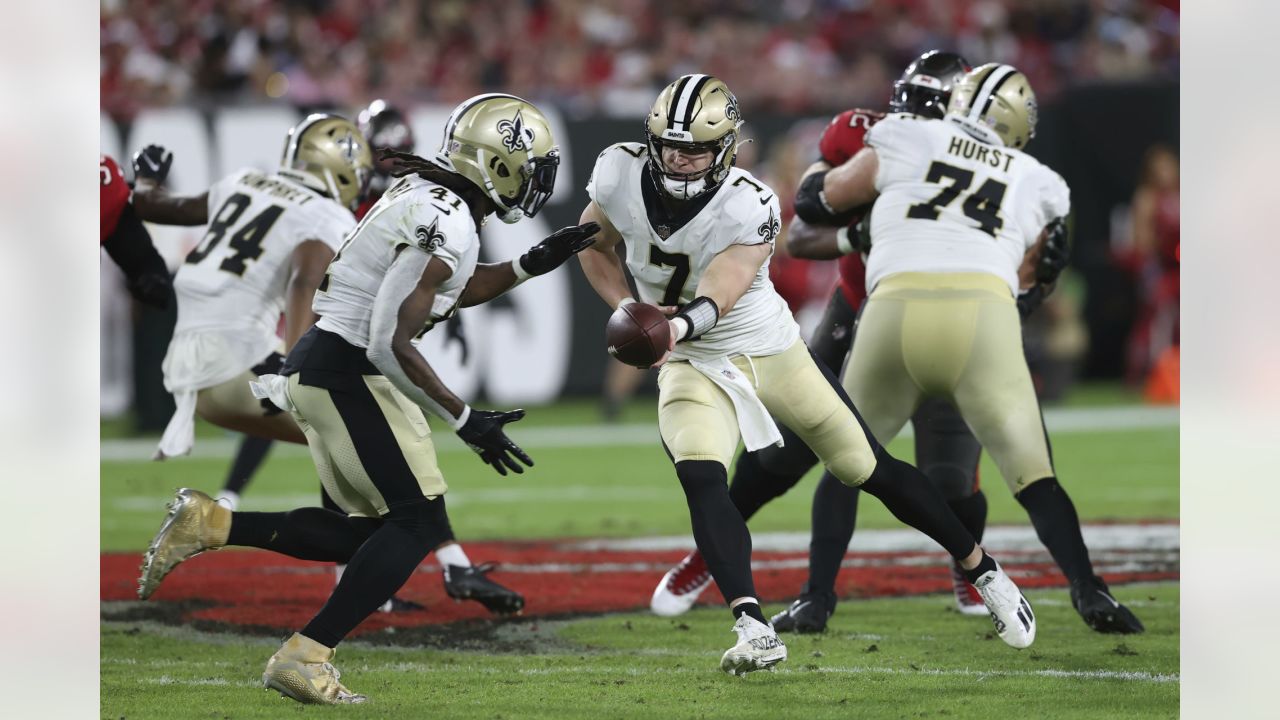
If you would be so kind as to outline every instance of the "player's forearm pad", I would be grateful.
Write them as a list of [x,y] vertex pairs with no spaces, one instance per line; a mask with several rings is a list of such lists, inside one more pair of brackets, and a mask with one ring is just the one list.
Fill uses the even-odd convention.
[[839,213],[828,204],[823,189],[828,170],[809,174],[802,182],[797,191],[794,204],[796,215],[809,224],[832,227],[846,226],[858,216],[855,208]]
[[700,296],[682,308],[675,316],[685,320],[689,327],[684,336],[676,341],[692,340],[696,339],[711,329],[717,324],[720,314],[718,306],[710,297]]

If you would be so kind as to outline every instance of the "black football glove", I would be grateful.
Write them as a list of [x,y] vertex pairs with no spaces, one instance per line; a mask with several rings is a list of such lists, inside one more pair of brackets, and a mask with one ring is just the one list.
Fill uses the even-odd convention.
[[574,255],[591,246],[594,242],[594,236],[602,229],[598,223],[589,222],[581,225],[566,227],[557,231],[532,248],[517,260],[528,275],[536,276],[548,273],[554,270]]
[[1020,294],[1017,299],[1016,303],[1021,319],[1025,320],[1034,310],[1040,306],[1052,289],[1051,287],[1038,283],[1027,291]]
[[126,284],[128,291],[140,302],[160,310],[167,310],[170,304],[170,298],[173,294],[172,284],[170,276],[166,273],[146,273],[133,277],[128,278]]
[[146,179],[161,185],[167,177],[173,158],[172,154],[162,146],[151,144],[134,154],[132,161],[135,179],[140,180]]
[[457,430],[457,434],[479,455],[484,462],[492,466],[499,474],[506,476],[508,469],[520,475],[525,470],[515,459],[531,467],[535,464],[525,452],[505,435],[503,428],[505,424],[517,421],[524,417],[525,413],[522,409],[505,412],[476,410],[472,409],[466,422]]
[[1050,223],[1047,229],[1047,238],[1036,267],[1036,280],[1039,285],[1050,285],[1056,281],[1063,270],[1069,264],[1071,250],[1065,221],[1060,218]]

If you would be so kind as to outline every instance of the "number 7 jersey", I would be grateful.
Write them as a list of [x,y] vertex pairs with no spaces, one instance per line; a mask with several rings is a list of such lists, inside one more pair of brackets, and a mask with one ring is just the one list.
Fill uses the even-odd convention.
[[318,240],[336,251],[356,222],[353,214],[336,202],[282,176],[246,169],[218,181],[208,191],[209,222],[205,235],[180,266],[173,283],[178,300],[178,317],[170,353],[187,339],[202,336],[202,348],[215,338],[220,352],[195,353],[202,356],[219,355],[198,367],[189,362],[166,369],[166,383],[182,386],[208,387],[231,378],[258,363],[278,347],[277,327],[284,308],[294,249],[305,240]]
[[873,207],[871,218],[872,247],[867,264],[867,286],[870,291],[884,277],[903,272],[986,272],[1005,280],[1014,296],[1019,294],[1017,272],[1027,250],[1035,244],[1042,230],[1054,219],[1065,217],[1070,209],[1068,186],[1058,174],[1026,153],[1005,147],[990,129],[954,117],[938,120],[896,113],[875,124],[866,134],[865,143],[876,151],[879,165],[874,185],[880,194]]

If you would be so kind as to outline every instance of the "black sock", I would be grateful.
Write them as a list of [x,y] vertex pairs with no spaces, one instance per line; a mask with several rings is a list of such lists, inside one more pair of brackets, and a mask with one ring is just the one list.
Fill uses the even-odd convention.
[[1049,477],[1032,483],[1015,496],[1027,511],[1038,537],[1069,581],[1073,583],[1081,582],[1092,578],[1093,570],[1088,551],[1083,539],[1079,519],[1072,501],[1055,477]]
[[976,582],[981,576],[987,572],[996,570],[998,566],[992,557],[984,552],[979,563],[975,568],[963,571],[966,577],[971,584]]
[[836,579],[855,528],[859,490],[846,485],[829,472],[824,472],[815,491],[811,512],[811,538],[809,564],[809,577],[804,589],[804,594],[827,593],[834,595]]
[[766,504],[772,500],[784,494],[802,478],[808,468],[801,468],[799,473],[776,474],[765,469],[760,462],[760,454],[769,451],[765,450],[756,453],[746,452],[741,454],[735,466],[734,474],[729,487],[729,497],[744,520],[748,520]]
[[949,554],[958,559],[968,556],[972,552],[976,541],[950,509],[942,495],[918,469],[889,455],[887,451],[881,451],[872,476],[859,487],[881,500],[894,516],[906,524],[923,532],[941,545]]
[[689,508],[692,528],[697,547],[703,556],[710,572],[725,600],[756,596],[750,567],[751,551],[751,538],[745,522],[729,498],[726,468],[717,461],[689,460],[676,463],[677,474],[685,493]]
[[334,647],[361,622],[374,612],[402,587],[431,549],[440,543],[440,519],[444,517],[442,505],[425,499],[421,502],[396,507],[384,517],[380,527],[367,539],[351,557],[345,571],[326,604],[301,632],[325,646]]
[[976,541],[980,542],[984,533],[988,510],[987,499],[982,491],[978,490],[968,497],[949,500],[948,504],[953,512]]
[[369,518],[354,518],[319,508],[302,508],[287,512],[266,513],[258,512],[233,512],[227,545],[262,548],[304,560],[347,562],[383,521]]
[[763,624],[768,624],[764,617],[762,610],[759,604],[755,602],[743,602],[732,608],[732,611],[735,618],[739,618],[744,615],[750,616]]
[[223,490],[241,494],[261,465],[265,460],[273,444],[272,440],[255,436],[245,435],[239,446],[228,475],[224,483]]

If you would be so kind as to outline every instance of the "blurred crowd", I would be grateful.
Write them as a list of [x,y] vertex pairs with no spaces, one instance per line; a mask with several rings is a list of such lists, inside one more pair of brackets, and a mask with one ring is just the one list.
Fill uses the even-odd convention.
[[678,75],[693,71],[713,73],[727,81],[748,109],[801,113],[827,112],[854,105],[881,105],[889,82],[923,49],[954,48],[975,62],[1000,61],[1015,64],[1027,74],[1043,101],[1070,83],[1178,75],[1180,0],[101,0],[101,107],[119,120],[127,120],[143,107],[286,101],[298,106],[358,106],[377,96],[406,105],[429,100],[449,104],[479,92],[498,89],[557,105],[570,114],[634,115],[647,109],[658,89]]

